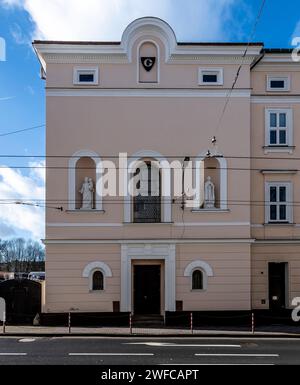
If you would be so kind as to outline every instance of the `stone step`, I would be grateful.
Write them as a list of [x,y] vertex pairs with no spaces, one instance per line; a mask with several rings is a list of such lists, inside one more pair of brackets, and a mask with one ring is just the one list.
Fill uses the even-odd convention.
[[164,326],[164,317],[159,315],[134,315],[132,319],[133,327],[136,326],[143,327],[143,326],[147,327],[160,326]]

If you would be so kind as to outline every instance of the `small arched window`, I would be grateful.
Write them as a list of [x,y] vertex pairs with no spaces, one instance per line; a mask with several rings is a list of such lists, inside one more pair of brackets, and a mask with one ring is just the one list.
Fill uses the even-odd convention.
[[203,290],[203,272],[200,270],[194,270],[192,276],[192,290]]
[[93,273],[92,282],[92,290],[95,291],[100,291],[104,289],[104,280],[103,273],[100,271],[98,270]]

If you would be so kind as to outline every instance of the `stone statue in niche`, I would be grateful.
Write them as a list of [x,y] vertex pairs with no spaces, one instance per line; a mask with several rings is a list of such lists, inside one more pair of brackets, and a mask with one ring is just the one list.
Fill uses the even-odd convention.
[[204,186],[204,208],[207,209],[211,209],[215,208],[215,187],[212,181],[210,176],[208,176]]
[[86,177],[85,177],[81,188],[79,191],[82,195],[82,204],[81,209],[84,209],[89,210],[93,209],[93,195],[94,191],[93,182],[92,178]]

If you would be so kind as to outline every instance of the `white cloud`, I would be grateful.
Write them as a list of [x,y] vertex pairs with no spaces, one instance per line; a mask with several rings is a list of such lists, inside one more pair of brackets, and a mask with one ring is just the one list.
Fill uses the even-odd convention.
[[23,4],[23,0],[2,0],[2,4],[5,6],[20,6],[20,8]]
[[39,162],[32,162],[28,164],[33,167],[43,167],[41,168],[32,168],[28,176],[22,174],[20,170],[7,167],[0,168],[0,195],[1,199],[0,210],[0,237],[8,234],[26,233],[34,238],[39,239],[44,237],[44,209],[40,207],[36,207],[23,205],[7,204],[8,202],[23,201],[30,203],[34,200],[45,200],[45,188],[44,161]]
[[19,24],[15,23],[14,22],[10,29],[10,32],[14,39],[17,44],[31,44],[30,38],[29,37],[22,29]]
[[15,96],[8,96],[6,97],[0,97],[0,101],[5,101],[10,100],[15,98]]
[[[120,40],[123,31],[130,22],[137,18],[145,16],[154,16],[162,18],[171,24],[180,40],[196,39],[201,40],[216,40],[228,38],[228,29],[225,28],[225,24],[231,21],[231,12],[234,5],[242,6],[244,0],[124,0],[43,0],[0,0],[8,6],[22,6],[29,14],[35,25],[34,38],[61,40]],[[235,30],[233,24],[231,31]]]

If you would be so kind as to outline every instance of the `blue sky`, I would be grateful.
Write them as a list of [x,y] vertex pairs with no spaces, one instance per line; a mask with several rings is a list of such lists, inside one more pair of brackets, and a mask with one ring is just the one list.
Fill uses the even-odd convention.
[[[122,32],[128,23],[138,17],[147,16],[156,16],[165,19],[173,28],[179,41],[247,41],[262,0],[117,0],[56,0],[0,0],[0,37],[4,38],[6,43],[6,61],[0,61],[0,135],[7,132],[44,124],[45,115],[44,83],[39,77],[39,64],[31,47],[31,40],[35,38],[70,40],[120,40]],[[299,0],[267,0],[266,4],[255,35],[254,40],[264,42],[266,47],[291,47],[292,36],[300,36],[300,23]],[[38,128],[31,131],[7,136],[0,136],[0,156],[7,154],[32,156],[32,158],[0,158],[0,166],[12,167],[34,165],[42,160],[33,156],[44,154],[45,146],[44,128]],[[26,199],[42,197],[44,192],[44,179],[40,169],[32,169],[0,168],[0,199]],[[0,205],[0,237],[19,236],[43,237],[43,210],[39,208]]]

